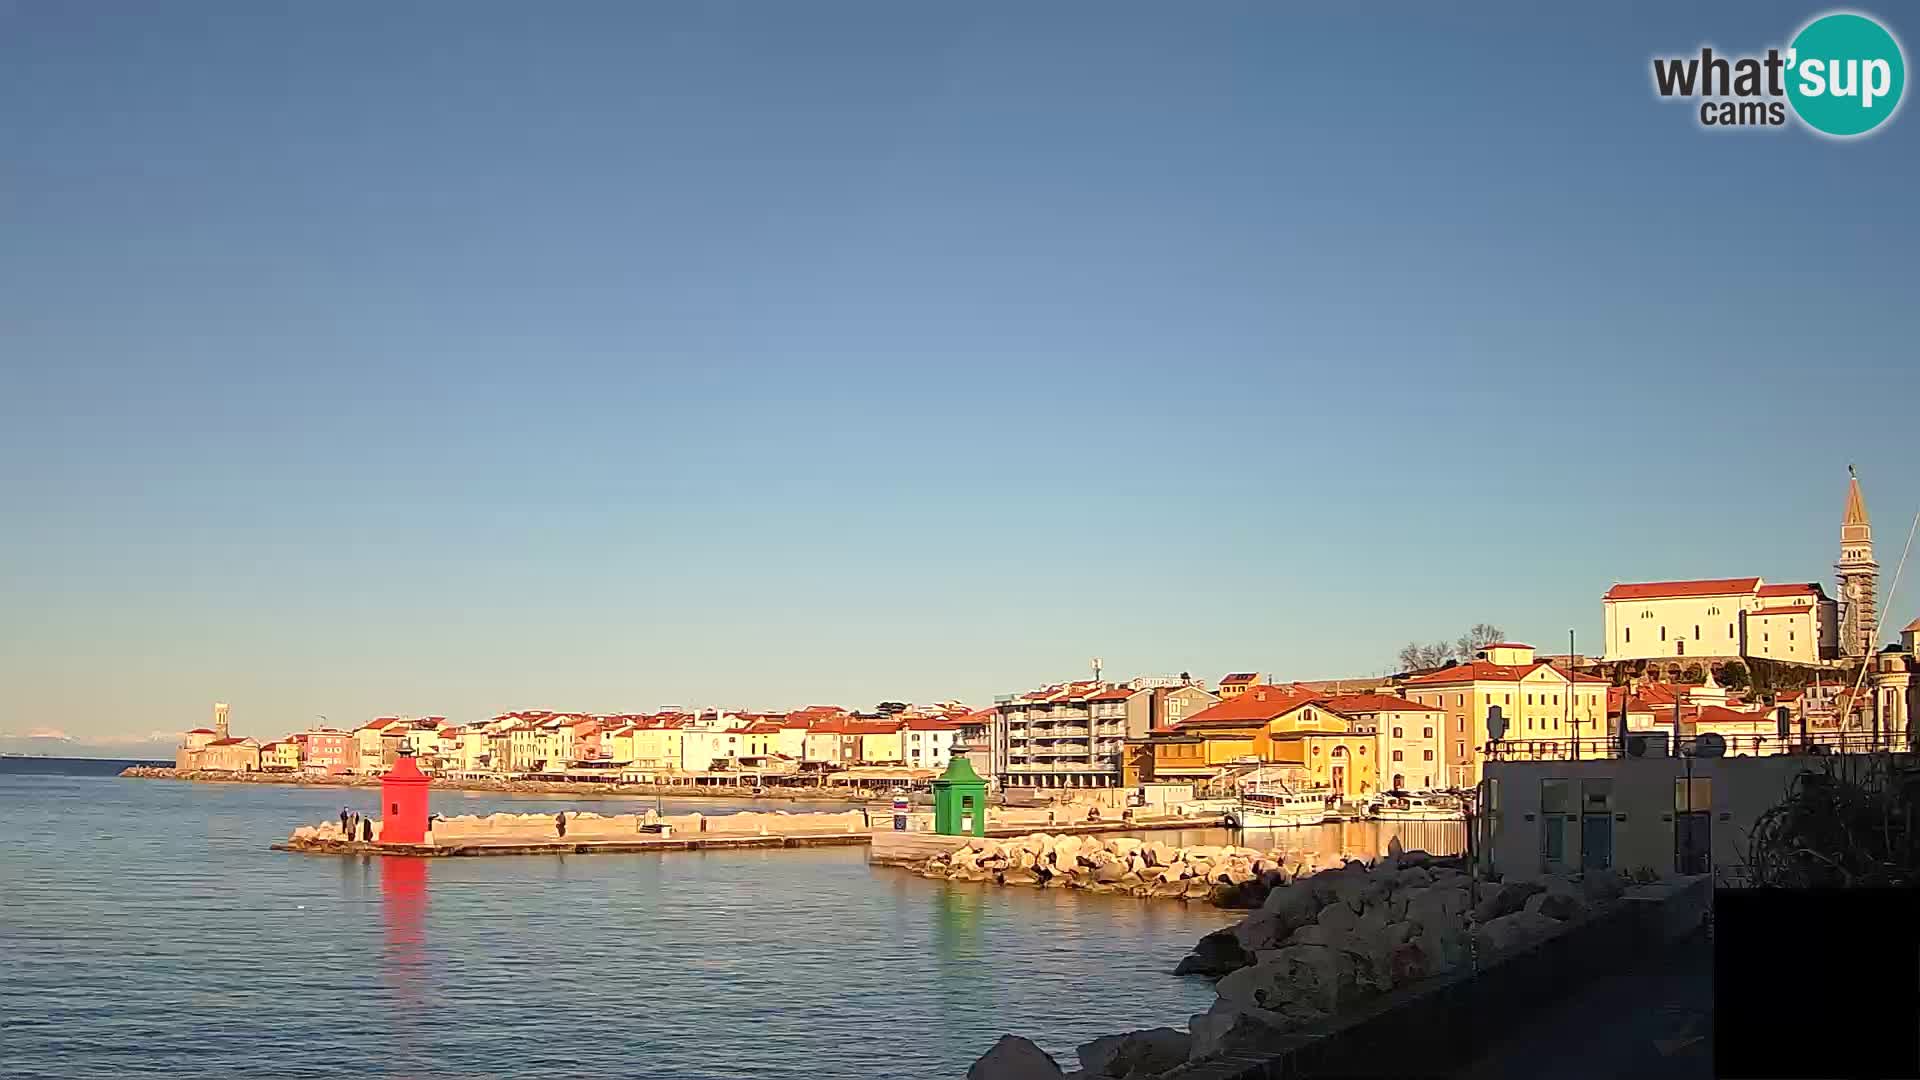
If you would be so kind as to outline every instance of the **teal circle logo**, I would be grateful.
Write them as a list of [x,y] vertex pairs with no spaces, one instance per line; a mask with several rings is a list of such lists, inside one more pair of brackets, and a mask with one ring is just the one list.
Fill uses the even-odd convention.
[[1904,58],[1898,43],[1880,23],[1859,14],[1837,13],[1817,18],[1800,31],[1789,48],[1787,96],[1796,114],[1813,129],[1831,136],[1850,137],[1868,133],[1890,118],[1898,107],[1904,87]]

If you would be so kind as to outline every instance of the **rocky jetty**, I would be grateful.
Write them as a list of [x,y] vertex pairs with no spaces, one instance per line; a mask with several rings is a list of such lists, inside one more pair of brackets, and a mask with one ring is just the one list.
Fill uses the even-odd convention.
[[954,881],[988,882],[1005,886],[1078,889],[1091,892],[1210,902],[1222,907],[1257,908],[1277,886],[1315,869],[1309,856],[1233,846],[1176,847],[1162,842],[1121,836],[1057,835],[1042,832],[1000,840],[974,838],[950,852],[932,856],[919,868],[923,876]]
[[[1216,977],[1218,998],[1207,1011],[1191,1017],[1186,1033],[1163,1027],[1095,1040],[1079,1048],[1081,1071],[1066,1074],[1048,1057],[1048,1073],[1025,1047],[998,1046],[968,1073],[970,1080],[1041,1076],[1126,1077],[1132,1080],[1179,1076],[1193,1064],[1230,1052],[1272,1050],[1289,1034],[1347,1012],[1370,998],[1434,976],[1461,971],[1541,941],[1621,896],[1628,884],[1619,874],[1603,870],[1576,877],[1510,877],[1474,885],[1460,861],[1411,850],[1369,864],[1353,861],[1274,884],[1247,918],[1202,938],[1174,969],[1175,974]],[[1199,879],[1219,884],[1214,859],[1202,853],[1207,875]],[[980,866],[985,850],[972,848],[972,856],[948,864]],[[1222,862],[1239,860],[1241,849],[1214,849]]]

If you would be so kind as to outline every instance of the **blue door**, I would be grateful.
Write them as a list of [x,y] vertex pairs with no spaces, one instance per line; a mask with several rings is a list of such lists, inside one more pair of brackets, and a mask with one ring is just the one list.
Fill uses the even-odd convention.
[[1613,819],[1611,814],[1589,814],[1583,816],[1582,835],[1582,869],[1605,869],[1611,866],[1612,829]]

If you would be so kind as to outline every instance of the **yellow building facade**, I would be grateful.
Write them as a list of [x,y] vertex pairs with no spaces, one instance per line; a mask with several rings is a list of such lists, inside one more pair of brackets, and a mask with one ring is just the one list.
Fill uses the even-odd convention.
[[1532,646],[1504,643],[1484,649],[1479,659],[1410,679],[1402,691],[1407,699],[1442,711],[1441,748],[1447,787],[1468,788],[1478,784],[1488,739],[1487,719],[1490,709],[1498,705],[1507,724],[1502,741],[1514,744],[1513,751],[1540,757],[1573,757],[1577,751],[1572,739],[1593,740],[1587,752],[1595,754],[1609,734],[1605,711],[1607,680],[1594,676],[1565,672],[1536,658]]

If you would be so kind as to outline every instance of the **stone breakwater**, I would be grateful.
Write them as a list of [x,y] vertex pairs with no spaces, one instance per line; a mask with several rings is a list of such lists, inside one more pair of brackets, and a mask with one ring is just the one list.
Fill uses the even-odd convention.
[[[680,786],[600,782],[485,779],[447,779],[431,778],[431,787],[437,790],[534,794],[601,795],[636,797],[664,796],[702,799],[739,798],[760,801],[795,800],[825,800],[845,802],[855,797],[848,790],[813,787],[784,787],[757,793],[748,786]],[[156,766],[130,766],[118,774],[123,777],[214,783],[245,783],[324,787],[379,787],[379,776],[303,773],[235,772],[216,770],[185,770]]]
[[1622,897],[1629,883],[1618,873],[1597,870],[1580,877],[1515,877],[1474,885],[1460,862],[1416,851],[1396,853],[1372,865],[1354,861],[1273,886],[1244,920],[1203,937],[1173,973],[1217,977],[1217,999],[1207,1011],[1190,1017],[1187,1031],[1164,1027],[1096,1039],[1078,1048],[1081,1071],[1066,1073],[1031,1041],[1008,1034],[969,1070],[969,1080],[1028,1080],[1061,1076],[1149,1078],[1205,1074],[1205,1065],[1230,1054],[1269,1053],[1386,993],[1438,976],[1469,971],[1539,943]]
[[1223,907],[1257,907],[1273,888],[1314,869],[1308,856],[1233,846],[1175,847],[1162,842],[1120,836],[1036,834],[999,840],[974,838],[949,852],[931,856],[918,869],[923,876],[953,881],[990,882],[1001,886],[1080,889],[1091,892],[1211,902]]

